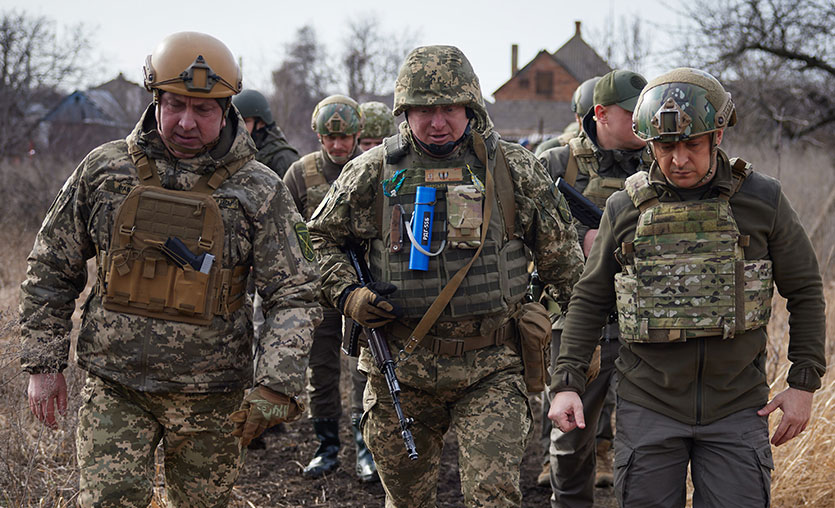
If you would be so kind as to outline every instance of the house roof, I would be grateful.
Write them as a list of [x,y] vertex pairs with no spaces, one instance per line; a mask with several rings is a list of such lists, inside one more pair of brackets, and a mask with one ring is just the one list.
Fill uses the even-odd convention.
[[555,52],[551,56],[570,74],[580,83],[595,76],[602,76],[612,70],[608,64],[583,40],[578,30],[573,37]]
[[91,124],[118,127],[132,127],[136,119],[130,119],[124,109],[108,91],[91,89],[86,91],[76,91],[65,98],[42,119],[47,122]]

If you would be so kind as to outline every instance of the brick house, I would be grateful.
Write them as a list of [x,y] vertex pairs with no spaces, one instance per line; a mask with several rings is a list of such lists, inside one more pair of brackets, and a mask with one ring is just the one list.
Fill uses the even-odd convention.
[[575,21],[575,35],[554,53],[542,50],[527,64],[520,69],[518,65],[518,45],[512,45],[511,66],[511,78],[497,89],[493,94],[495,102],[488,105],[488,110],[497,129],[505,139],[516,140],[526,137],[535,141],[561,133],[567,124],[574,120],[570,107],[571,96],[578,85],[591,77],[603,75],[612,69],[581,37],[581,21]]

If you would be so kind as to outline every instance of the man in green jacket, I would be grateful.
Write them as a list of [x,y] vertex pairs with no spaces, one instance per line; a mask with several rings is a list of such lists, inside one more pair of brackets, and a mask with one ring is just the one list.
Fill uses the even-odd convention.
[[[615,489],[621,507],[684,506],[688,465],[695,485],[694,506],[767,507],[773,463],[768,437],[767,415],[779,407],[784,413],[771,441],[778,446],[802,432],[810,418],[813,392],[819,388],[824,370],[825,317],[822,283],[814,250],[796,214],[775,179],[757,173],[742,159],[731,159],[719,148],[725,128],[737,122],[731,97],[713,76],[694,69],[675,69],[652,80],[643,90],[632,118],[636,134],[650,143],[655,160],[649,172],[640,172],[627,179],[626,189],[611,196],[582,278],[574,288],[551,387],[556,393],[548,416],[565,432],[585,426],[580,396],[585,386],[585,374],[606,310],[617,304],[621,346],[616,365],[619,374],[615,446]],[[774,283],[788,302],[791,365],[787,389],[770,400],[765,369],[767,332]]]

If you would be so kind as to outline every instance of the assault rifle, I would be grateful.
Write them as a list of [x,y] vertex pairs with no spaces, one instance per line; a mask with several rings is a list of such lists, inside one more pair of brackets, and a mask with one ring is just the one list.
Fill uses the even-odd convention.
[[[416,460],[418,456],[413,436],[409,429],[414,422],[412,418],[405,417],[399,400],[401,389],[395,373],[395,363],[392,357],[387,341],[380,330],[376,328],[365,328],[369,350],[380,372],[384,375],[400,425],[401,433],[410,460]],[[355,243],[349,242],[344,249],[349,257],[358,277],[360,283],[364,286],[372,282],[372,278],[365,260],[365,253],[363,247]],[[354,322],[347,344],[343,343],[342,350],[347,354],[354,357],[358,355],[360,325]]]
[[565,198],[568,204],[572,214],[579,222],[592,229],[598,229],[603,213],[599,208],[575,188],[566,182],[560,177],[558,177],[556,183],[559,190]]

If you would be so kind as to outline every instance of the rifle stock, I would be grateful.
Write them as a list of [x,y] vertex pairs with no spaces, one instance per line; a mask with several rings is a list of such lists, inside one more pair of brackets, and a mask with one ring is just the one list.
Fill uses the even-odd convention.
[[576,189],[560,177],[558,177],[556,183],[559,190],[565,198],[573,215],[579,222],[592,229],[598,229],[603,213],[597,206]]
[[[401,389],[395,371],[395,363],[392,357],[387,341],[381,331],[375,328],[365,328],[369,349],[378,369],[384,375],[400,425],[401,433],[408,456],[412,460],[417,460],[418,454],[410,428],[414,420],[405,416],[399,401],[399,396]],[[344,249],[357,273],[360,284],[364,286],[372,282],[370,271],[365,261],[365,253],[363,247],[354,243],[348,243]],[[358,350],[359,323],[354,322],[349,341],[348,348],[354,348],[351,352]],[[342,350],[349,354],[351,353],[345,350],[345,343]]]

